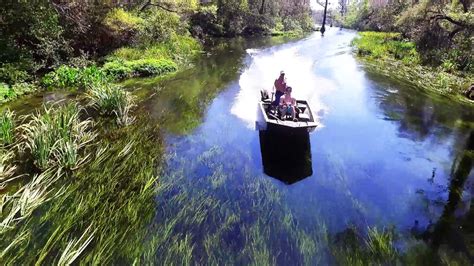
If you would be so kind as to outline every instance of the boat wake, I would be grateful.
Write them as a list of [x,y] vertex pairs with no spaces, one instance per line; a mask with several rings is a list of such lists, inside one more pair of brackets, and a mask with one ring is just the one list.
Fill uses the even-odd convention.
[[278,77],[281,70],[284,70],[286,74],[287,84],[293,88],[293,96],[297,99],[304,99],[308,101],[312,109],[314,118],[318,123],[318,128],[323,127],[321,119],[327,111],[327,107],[321,102],[321,96],[334,88],[333,83],[329,80],[315,74],[315,62],[310,58],[305,58],[298,53],[298,47],[284,47],[281,49],[256,50],[250,49],[246,51],[251,58],[249,65],[240,76],[239,84],[240,88],[230,112],[241,119],[251,128],[255,127],[255,122],[259,120],[258,102],[260,98],[260,90],[264,89],[268,91],[270,95],[273,91],[273,86],[274,80]]

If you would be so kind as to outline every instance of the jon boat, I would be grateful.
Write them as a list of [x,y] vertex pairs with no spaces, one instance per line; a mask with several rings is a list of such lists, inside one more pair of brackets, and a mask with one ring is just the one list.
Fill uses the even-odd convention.
[[296,117],[297,121],[294,121],[290,118],[280,117],[277,111],[277,107],[272,106],[272,100],[262,92],[262,97],[260,103],[259,101],[259,106],[266,124],[267,128],[272,128],[289,131],[295,131],[306,130],[309,132],[313,131],[317,126],[317,124],[314,119],[310,106],[306,100],[297,100],[297,113]]

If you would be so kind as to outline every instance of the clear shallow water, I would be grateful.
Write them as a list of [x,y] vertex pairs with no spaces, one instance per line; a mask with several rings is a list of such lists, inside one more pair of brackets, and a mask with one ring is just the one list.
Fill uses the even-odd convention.
[[[63,230],[63,241],[56,244],[47,261],[54,261],[70,237],[79,237],[89,223],[95,221],[101,225],[93,242],[80,258],[119,263],[149,261],[165,264],[276,264],[285,265],[344,264],[344,257],[355,255],[341,252],[341,248],[364,244],[363,238],[370,227],[394,230],[396,234],[396,247],[403,251],[423,252],[412,247],[413,237],[421,237],[431,248],[446,244],[453,250],[469,253],[474,234],[472,201],[473,109],[411,87],[404,82],[367,72],[353,56],[349,44],[357,33],[332,29],[322,39],[318,33],[298,41],[281,38],[217,40],[195,63],[195,67],[167,78],[129,80],[123,84],[140,99],[134,114],[138,120],[131,127],[121,130],[98,123],[106,143],[114,143],[106,164],[91,164],[79,174],[83,181],[71,183],[88,189],[73,189],[61,199],[53,200],[19,229],[33,230],[29,241],[19,248],[20,252],[10,251],[14,261],[36,261],[44,246],[56,237],[57,230]],[[260,88],[270,89],[273,81],[283,68],[296,97],[308,99],[320,125],[314,133],[286,136],[254,130],[258,118],[257,103]],[[53,92],[33,95],[27,100],[12,103],[8,106],[21,114],[31,113],[43,103],[74,100],[86,105],[80,94]],[[145,179],[147,188],[157,160],[157,192],[137,193],[130,178]],[[103,208],[110,212],[94,219],[74,214],[84,195],[90,199],[90,212]],[[110,186],[109,181],[116,182],[118,194],[124,193],[124,201],[118,200],[112,192],[106,193],[95,182]],[[133,142],[136,157],[130,156],[125,163],[115,155]],[[432,257],[430,253],[423,253],[420,262]],[[164,139],[165,150],[163,158],[160,148]],[[90,172],[98,179],[90,183]],[[63,228],[69,222],[76,226]],[[107,178],[116,174],[121,178]]]
[[[216,52],[197,64],[197,68],[160,84],[164,89],[145,103],[152,117],[162,113],[163,101],[167,102],[165,113],[172,112],[173,121],[165,125],[168,165],[163,174],[163,183],[175,188],[157,195],[157,224],[173,221],[178,225],[172,231],[177,236],[189,235],[195,261],[206,261],[210,254],[204,242],[212,236],[224,240],[223,236],[216,233],[229,219],[230,212],[241,218],[235,220],[229,237],[233,239],[246,238],[227,248],[230,255],[245,251],[247,246],[254,244],[249,238],[247,229],[257,226],[264,237],[266,230],[281,235],[278,239],[264,238],[263,242],[277,262],[285,263],[304,256],[303,248],[294,254],[286,250],[294,244],[298,247],[301,238],[288,236],[300,231],[315,243],[326,247],[331,244],[320,242],[322,234],[331,237],[353,227],[363,230],[370,226],[384,228],[393,227],[408,239],[416,219],[422,231],[431,223],[436,224],[443,212],[453,188],[451,177],[458,167],[456,161],[466,149],[467,141],[471,133],[474,114],[472,109],[420,91],[402,82],[366,72],[351,53],[350,41],[356,36],[354,32],[333,29],[323,39],[317,33],[299,41],[269,47],[270,40],[262,41],[230,43],[225,52]],[[286,71],[289,85],[293,87],[295,97],[308,99],[321,125],[317,130],[309,135],[310,176],[298,181],[283,182],[264,174],[259,132],[253,128],[258,117],[257,104],[260,89],[269,88],[281,69]],[[447,213],[461,220],[470,210],[472,188],[471,183],[472,175],[468,169],[468,178],[454,188],[463,191],[461,199],[455,202],[456,211]],[[181,107],[186,102],[188,108],[201,101],[196,116],[191,118]],[[284,229],[279,228],[278,223],[289,215],[294,223]],[[268,199],[270,192],[252,187],[260,183],[278,197],[275,201]],[[258,227],[261,219],[275,220],[263,229]],[[323,249],[310,251],[322,259],[327,251]],[[196,221],[197,209],[207,218]],[[285,150],[281,156],[295,156]],[[272,208],[258,207],[259,202]],[[184,127],[180,119],[188,119]],[[287,239],[284,246],[281,241],[286,235]]]
[[[470,252],[469,243],[473,240],[472,153],[474,149],[474,109],[410,87],[404,82],[367,72],[352,55],[350,43],[357,33],[330,29],[322,39],[317,33],[298,41],[281,38],[239,39],[216,41],[192,68],[168,78],[129,80],[123,84],[141,99],[135,112],[137,119],[136,135],[156,135],[154,124],[158,126],[164,136],[165,158],[158,157],[158,189],[153,202],[151,198],[141,213],[141,223],[130,225],[124,222],[112,229],[125,235],[135,231],[137,239],[144,234],[143,247],[133,247],[125,241],[113,251],[115,262],[125,258],[133,261],[135,255],[126,250],[133,249],[145,259],[152,257],[163,264],[276,264],[285,265],[332,264],[340,262],[334,248],[351,244],[351,231],[364,237],[369,227],[391,228],[397,233],[396,246],[404,251],[415,236],[421,236],[431,247],[445,244],[457,251]],[[280,70],[284,70],[296,97],[308,100],[319,123],[317,130],[307,135],[282,136],[255,130],[255,122],[259,119],[257,105],[260,89],[270,89]],[[43,103],[80,98],[65,92],[32,95],[30,100],[13,103],[9,106],[20,114],[28,114]],[[92,255],[105,247],[98,242],[89,248]],[[40,222],[32,226],[47,235]],[[44,218],[55,222],[58,216]],[[130,194],[131,201],[138,195]],[[149,141],[142,148],[147,149]]]

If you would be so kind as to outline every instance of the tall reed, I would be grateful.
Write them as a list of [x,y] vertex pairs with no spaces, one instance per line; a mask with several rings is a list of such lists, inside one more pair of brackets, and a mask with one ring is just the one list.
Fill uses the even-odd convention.
[[8,182],[15,178],[13,178],[14,172],[15,174],[16,167],[10,164],[10,161],[13,157],[14,153],[11,151],[7,151],[0,148],[0,189],[2,189],[6,186],[7,182]]
[[13,143],[14,139],[15,118],[15,114],[11,111],[7,109],[7,110],[4,111],[0,113],[0,146],[4,145],[2,146],[8,145]]
[[130,93],[126,91],[121,87],[117,85],[107,84],[101,84],[97,85],[94,85],[90,87],[88,94],[90,100],[90,104],[103,115],[108,115],[116,117],[117,124],[121,126],[126,126],[132,124],[134,120],[130,113],[133,106],[134,106],[134,102],[133,98]]
[[22,137],[25,141],[25,147],[31,154],[37,167],[43,170],[52,167],[58,167],[68,169],[74,169],[81,165],[87,158],[87,156],[82,156],[81,151],[94,139],[96,135],[90,131],[92,121],[88,119],[81,121],[79,116],[82,109],[75,104],[70,104],[59,107],[54,106],[50,107],[44,106],[43,113],[39,113],[32,115],[29,123],[21,126]]

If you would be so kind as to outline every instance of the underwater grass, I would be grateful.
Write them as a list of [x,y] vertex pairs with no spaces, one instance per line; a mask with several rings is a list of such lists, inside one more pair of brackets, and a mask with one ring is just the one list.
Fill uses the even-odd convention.
[[[11,195],[6,194],[3,198],[1,208],[2,211],[0,217],[2,220],[0,224],[0,235],[3,236],[8,232],[13,230],[19,223],[31,217],[31,213],[47,201],[52,199],[61,193],[62,190],[53,191],[52,186],[63,174],[59,171],[49,170],[40,174],[36,174],[28,183]],[[2,253],[6,252],[7,248],[5,248]],[[7,244],[8,249],[12,247]],[[27,232],[24,232],[19,234],[22,235]]]
[[[131,264],[136,261],[142,261],[156,259],[148,254],[157,247],[149,248],[145,247],[156,243],[147,231],[154,214],[154,195],[157,188],[156,161],[161,152],[160,138],[156,134],[156,128],[141,123],[139,132],[137,127],[120,129],[106,136],[97,144],[97,148],[87,164],[73,172],[65,172],[70,178],[61,178],[62,182],[56,182],[53,192],[59,195],[39,207],[38,211],[41,215],[29,216],[18,225],[5,232],[0,239],[0,251],[9,246],[8,239],[24,234],[25,240],[10,246],[1,259],[9,264],[52,264],[79,262],[89,264],[111,264],[122,263]],[[187,245],[185,241],[176,247],[182,249]]]
[[[12,165],[10,162],[14,155],[13,151],[4,150],[0,147],[0,189],[1,189],[5,188],[8,182],[12,180],[16,169],[16,166]],[[2,209],[1,207],[0,210]]]
[[309,228],[302,228],[294,222],[295,218],[282,201],[282,195],[268,178],[252,175],[243,163],[241,171],[234,171],[241,165],[222,164],[223,156],[231,156],[223,161],[238,161],[239,154],[228,154],[219,148],[213,147],[199,154],[196,161],[190,162],[172,155],[165,160],[173,166],[174,171],[162,173],[161,181],[162,185],[157,194],[158,206],[161,206],[156,219],[160,227],[166,227],[166,233],[158,229],[156,234],[162,236],[156,257],[162,258],[176,252],[168,249],[176,241],[183,241],[185,236],[193,235],[192,264],[216,265],[227,264],[273,265],[278,264],[313,264],[325,262],[328,254],[325,227],[320,225]]
[[125,91],[122,87],[118,85],[106,84],[99,84],[91,87],[88,91],[88,97],[90,100],[90,105],[92,106],[102,114],[104,115],[115,116],[117,124],[121,126],[127,126],[133,123],[134,119],[131,115],[131,110],[134,105],[134,101],[132,96],[129,92]]
[[8,109],[6,109],[0,113],[0,146],[5,146],[13,143],[14,141],[15,118],[15,116],[14,112],[13,112]]
[[43,110],[29,117],[30,122],[19,127],[24,141],[24,149],[30,153],[36,166],[42,170],[52,167],[58,167],[71,170],[75,169],[84,163],[87,159],[87,155],[82,154],[82,150],[97,136],[90,131],[92,124],[92,120],[88,119],[81,121],[80,116],[81,108],[76,104],[68,104],[64,106],[50,106],[52,107],[43,106]]

